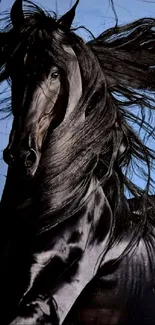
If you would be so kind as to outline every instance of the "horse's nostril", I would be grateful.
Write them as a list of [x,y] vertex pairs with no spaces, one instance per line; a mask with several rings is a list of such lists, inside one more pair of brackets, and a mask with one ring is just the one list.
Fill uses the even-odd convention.
[[14,158],[9,149],[4,149],[3,154],[3,160],[10,166],[13,164],[14,160]]
[[30,150],[26,156],[25,159],[25,166],[27,167],[31,167],[36,163],[37,159],[37,155],[34,149],[30,149]]

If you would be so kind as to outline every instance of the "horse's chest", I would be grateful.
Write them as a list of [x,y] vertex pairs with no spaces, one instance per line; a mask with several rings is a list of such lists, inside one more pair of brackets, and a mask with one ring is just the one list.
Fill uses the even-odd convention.
[[155,317],[155,285],[154,287],[155,279],[155,267],[153,262],[155,259],[155,246],[154,241],[149,243],[149,252],[146,242],[148,243],[149,241],[142,240],[136,248],[122,260],[122,262],[114,267],[109,268],[109,272],[105,274],[104,265],[101,267],[101,271],[99,273],[99,277],[89,286],[83,292],[72,312],[72,315],[78,315],[73,319],[78,319],[78,325],[108,325],[112,324],[131,325],[135,325],[139,324],[144,325],[153,325]]

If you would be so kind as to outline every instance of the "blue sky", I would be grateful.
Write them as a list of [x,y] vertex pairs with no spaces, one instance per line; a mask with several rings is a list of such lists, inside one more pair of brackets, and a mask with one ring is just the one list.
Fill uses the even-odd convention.
[[[77,9],[76,16],[74,23],[74,26],[83,25],[89,29],[96,36],[104,30],[112,26],[115,22],[115,18],[110,6],[110,0],[80,0],[80,3]],[[115,6],[120,24],[126,23],[138,18],[145,17],[155,17],[155,1],[145,0],[114,0]],[[6,121],[0,121],[0,198],[3,189],[7,168],[6,164],[2,161],[2,151],[7,144],[8,139],[8,135],[11,125],[11,118]],[[61,15],[67,11],[74,2],[70,0],[38,0],[37,3],[50,11],[54,10],[54,12],[58,10],[58,14]],[[1,0],[0,6],[0,10],[2,11],[10,8],[14,1],[12,0]],[[85,40],[88,40],[88,34],[81,30],[79,33]]]

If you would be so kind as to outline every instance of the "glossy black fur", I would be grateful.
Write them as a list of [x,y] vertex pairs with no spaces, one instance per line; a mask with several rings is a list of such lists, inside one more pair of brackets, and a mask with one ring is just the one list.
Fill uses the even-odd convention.
[[[23,173],[21,160],[9,167],[0,207],[1,226],[0,231],[0,286],[1,290],[0,317],[0,324],[7,325],[97,325],[124,324],[122,325],[154,324],[155,314],[155,238],[154,217],[155,209],[154,196],[149,195],[153,181],[150,174],[154,165],[154,150],[149,149],[132,127],[132,122],[146,132],[146,138],[154,135],[154,127],[151,123],[151,112],[154,108],[155,74],[155,20],[146,18],[121,27],[116,26],[86,44],[69,26],[74,16],[75,7],[60,20],[51,16],[38,7],[29,2],[24,16],[19,5],[20,18],[18,22],[14,15],[0,35],[0,81],[8,80],[11,84],[12,111],[15,122],[21,115],[23,120],[36,88],[47,76],[52,65],[56,65],[61,71],[61,80],[64,91],[62,104],[63,116],[51,123],[42,147],[40,160],[35,175],[30,178]],[[82,83],[82,95],[70,117],[65,120],[65,114],[70,90],[68,86],[68,63],[71,58],[64,50],[64,45],[73,49],[80,68]],[[132,168],[146,179],[146,186],[143,191],[130,180]],[[126,197],[126,187],[135,197],[129,201]],[[145,115],[146,110],[150,116],[149,123]],[[22,130],[18,137],[25,139]],[[1,105],[6,103],[2,97]],[[136,109],[135,104],[139,110],[139,117]]]

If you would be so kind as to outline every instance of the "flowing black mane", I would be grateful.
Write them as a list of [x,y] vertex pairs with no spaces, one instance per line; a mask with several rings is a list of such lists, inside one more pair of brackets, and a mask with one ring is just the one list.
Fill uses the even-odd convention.
[[[65,325],[70,324],[84,325],[131,324],[153,325],[155,317],[155,202],[153,173],[155,164],[155,150],[149,148],[148,139],[155,139],[154,121],[155,91],[155,19],[144,18],[123,26],[115,26],[87,43],[77,35],[78,28],[71,28],[79,0],[73,6],[66,14],[59,18],[54,13],[50,14],[30,1],[26,1],[23,9],[23,0],[16,0],[8,16],[1,14],[0,47],[0,82],[2,86],[0,102],[0,109],[13,116],[13,121],[8,143],[3,152],[3,159],[9,166],[0,207],[0,254],[1,320],[2,325],[41,324]],[[140,176],[145,183],[144,188],[138,186],[131,174]],[[7,81],[11,96],[7,99],[3,91]],[[127,191],[134,197],[128,199]]]
[[[24,23],[15,29],[9,19],[7,25],[1,29],[0,42],[0,81],[8,80],[9,86],[13,64],[19,62],[25,77],[25,86],[33,77],[39,85],[44,74],[48,74],[50,67],[53,62],[67,75],[67,69],[66,62],[70,56],[64,51],[62,44],[70,45],[75,52],[80,66],[83,86],[82,97],[71,116],[60,124],[53,132],[49,133],[44,145],[44,154],[41,160],[35,180],[36,184],[41,184],[35,198],[35,202],[40,202],[39,213],[41,225],[39,232],[49,228],[56,222],[64,220],[64,210],[66,218],[73,216],[77,210],[77,204],[84,195],[92,175],[96,175],[100,182],[112,207],[114,214],[113,236],[117,237],[131,221],[138,223],[138,232],[140,236],[148,222],[155,223],[151,213],[149,218],[145,215],[146,206],[151,205],[153,211],[155,203],[150,200],[151,187],[154,183],[151,177],[151,173],[154,167],[155,151],[149,148],[139,136],[139,130],[144,131],[145,140],[155,136],[154,127],[150,125],[155,103],[154,95],[155,89],[155,53],[154,49],[155,35],[155,19],[142,19],[124,26],[111,28],[86,44],[76,33],[75,29],[68,30],[67,26],[60,24],[55,14],[51,15],[29,1],[25,9]],[[127,201],[125,194],[127,188],[135,198],[141,197],[141,216],[138,218],[132,215],[129,204],[126,213],[124,213],[124,201]],[[146,181],[146,185],[143,190],[131,181],[131,172],[139,173]],[[26,205],[25,201],[19,203],[17,210],[24,209]],[[81,116],[85,111],[86,117],[85,122],[81,122]],[[30,205],[31,197],[27,197],[27,205]],[[52,224],[48,217],[53,215]],[[26,65],[23,59],[27,56]],[[52,158],[50,151],[52,146]]]

